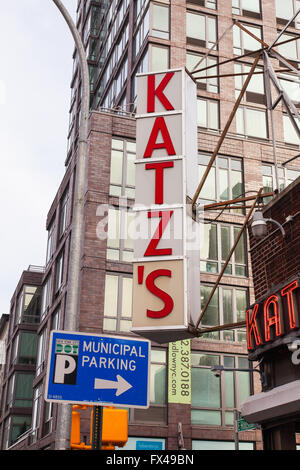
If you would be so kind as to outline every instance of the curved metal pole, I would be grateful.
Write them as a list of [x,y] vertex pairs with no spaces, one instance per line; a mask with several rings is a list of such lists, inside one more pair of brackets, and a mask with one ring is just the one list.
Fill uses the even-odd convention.
[[[81,110],[81,117],[79,125],[79,138],[77,159],[76,166],[76,176],[73,202],[72,221],[72,226],[70,246],[69,264],[67,294],[64,322],[64,329],[68,331],[76,331],[79,323],[80,303],[80,270],[81,256],[83,241],[83,226],[85,181],[87,166],[87,148],[88,128],[89,106],[90,93],[89,84],[89,71],[87,62],[85,49],[81,39],[80,35],[72,18],[60,0],[52,0],[58,8],[66,21],[74,39],[79,59],[81,70],[82,87]],[[58,406],[58,411],[56,431],[56,441],[55,448],[58,450],[70,449],[70,443],[71,424],[72,414],[72,406],[63,404]]]

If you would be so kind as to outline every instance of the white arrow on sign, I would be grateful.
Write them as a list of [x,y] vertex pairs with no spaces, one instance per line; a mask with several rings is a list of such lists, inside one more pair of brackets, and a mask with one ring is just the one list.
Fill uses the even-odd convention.
[[95,378],[94,387],[94,389],[117,389],[116,393],[116,397],[122,394],[132,387],[132,385],[127,382],[124,378],[119,375],[117,375],[117,381],[107,380],[103,379]]

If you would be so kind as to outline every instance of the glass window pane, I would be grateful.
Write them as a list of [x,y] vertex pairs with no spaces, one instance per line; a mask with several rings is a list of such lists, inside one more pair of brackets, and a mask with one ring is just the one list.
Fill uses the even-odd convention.
[[205,29],[206,31],[205,22],[205,18],[204,16],[187,12],[186,21],[186,35],[191,38],[203,40],[205,40]]
[[122,174],[123,156],[123,152],[118,151],[116,150],[112,150],[111,155],[111,159],[110,178],[110,182],[113,184],[122,184]]
[[233,408],[234,406],[234,373],[231,371],[226,371],[224,372],[225,380],[225,406],[228,408]]
[[[153,5],[153,29],[163,32],[168,32],[169,30],[169,8],[164,6],[157,5]],[[161,37],[163,36],[158,36]]]
[[208,17],[207,20],[207,38],[209,42],[213,44],[215,43],[217,38],[216,31],[216,22],[215,18],[211,17]]
[[150,404],[165,404],[166,398],[166,366],[162,365],[151,364],[150,390]]
[[208,127],[212,129],[218,130],[219,128],[219,109],[218,102],[216,101],[209,101],[209,123]]
[[124,246],[125,249],[133,249],[134,248],[133,243],[134,242],[133,238],[135,231],[135,215],[133,211],[127,211],[129,212],[124,212],[125,233]]
[[229,194],[228,175],[228,171],[224,169],[219,169],[219,186],[220,196],[220,200],[228,200],[229,198]]
[[[219,319],[218,296],[218,289],[216,289],[212,298],[203,317],[202,322],[203,325],[218,325],[219,323]],[[208,286],[201,286],[201,308],[203,308],[207,301],[210,293],[212,289],[212,287]]]
[[132,327],[132,322],[129,320],[120,320],[120,331],[125,332],[130,332]]
[[[260,12],[260,0],[242,0],[242,8],[243,10],[252,11],[258,13]],[[283,0],[279,0],[281,1]]]
[[191,410],[191,424],[208,425],[221,426],[221,414],[219,411],[201,410]]
[[169,52],[168,48],[159,47],[151,45],[151,71],[159,71],[163,70],[168,69],[169,65]]
[[221,403],[220,394],[220,379],[215,377],[211,370],[209,369],[192,368],[191,375],[191,386],[192,390],[191,395],[191,402],[192,406],[212,408],[219,408]]
[[[245,256],[245,248],[244,237],[244,233],[243,233],[236,247],[234,252],[235,254],[235,263],[244,264],[246,263]],[[236,239],[240,231],[240,228],[236,227],[234,227],[234,239]]]
[[232,192],[232,196],[233,200],[235,198],[242,197],[243,193],[242,174],[241,172],[237,171],[232,171],[231,174],[231,182]]
[[[215,176],[216,168],[212,167],[209,172],[207,176],[206,180],[200,193],[200,198],[203,199],[211,201],[215,201],[216,199],[215,186]],[[199,181],[201,181],[201,179],[206,169],[207,168],[199,164],[198,168],[199,174]]]
[[126,185],[135,186],[135,155],[133,154],[127,154],[127,166],[126,181]]
[[210,367],[214,365],[219,365],[220,361],[220,360],[219,356],[210,354],[192,353],[191,356],[191,362],[192,366],[199,366],[201,365]]
[[265,112],[247,108],[246,110],[247,116],[247,135],[255,137],[265,138],[267,137],[266,120],[266,114]]
[[132,312],[132,278],[123,277],[122,294],[122,309],[121,316],[123,317],[127,317],[131,318]]
[[119,248],[120,242],[120,211],[116,209],[109,209],[108,214],[108,219],[107,240],[107,246],[111,248]]
[[207,113],[208,104],[206,100],[198,99],[197,100],[197,125],[200,127],[208,127],[208,111]]
[[222,260],[226,260],[230,250],[230,227],[228,226],[221,226],[221,252]]
[[285,142],[290,143],[297,145],[299,145],[300,140],[299,139],[298,135],[288,115],[283,115],[284,136],[284,138]]
[[166,363],[166,351],[160,350],[151,349],[151,360],[152,364],[154,362]]
[[237,318],[237,322],[244,321],[245,319],[247,304],[247,291],[243,290],[236,289],[236,306]]
[[238,109],[236,112],[236,132],[239,134],[245,135],[245,128],[244,117],[244,113],[242,108],[238,108]]
[[239,391],[239,403],[242,403],[250,394],[250,376],[248,372],[237,372],[238,377]]
[[277,18],[280,18],[284,19],[289,20],[294,16],[293,1],[294,0],[283,0],[285,1],[280,0],[276,0],[276,14]]
[[[243,37],[243,40],[244,50],[249,50],[249,51],[258,49],[261,47],[261,43],[247,33],[243,31],[242,33]],[[261,29],[256,27],[250,26],[247,24],[246,26],[247,30],[260,39],[261,39]]]
[[103,329],[106,331],[116,331],[117,327],[117,323],[115,319],[105,318],[104,317],[103,324]]
[[217,226],[214,224],[200,224],[203,231],[201,238],[200,247],[200,255],[202,259],[217,260]]
[[233,323],[234,319],[233,318],[233,314],[232,295],[232,289],[224,289],[222,290],[223,298],[223,320],[224,324]]

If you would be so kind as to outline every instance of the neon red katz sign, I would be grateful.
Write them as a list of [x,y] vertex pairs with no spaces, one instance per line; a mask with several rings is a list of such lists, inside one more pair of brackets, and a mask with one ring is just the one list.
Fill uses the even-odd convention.
[[300,287],[298,278],[293,280],[276,292],[271,294],[262,301],[246,311],[247,335],[247,342],[249,351],[257,349],[262,346],[266,345],[299,327],[299,311],[298,307],[300,298]]
[[[192,197],[197,186],[197,130],[196,85],[183,68],[170,71],[137,75],[137,140],[135,220],[141,236],[136,238],[134,245],[133,284],[133,326],[132,331],[155,340],[164,342],[189,337],[187,330],[194,311],[199,315],[200,297],[200,269],[194,269],[199,259],[199,252],[193,254],[188,245],[189,226],[193,226],[192,219],[187,214],[186,202],[187,196]],[[193,268],[193,284],[189,280],[189,266]],[[192,285],[197,286],[197,292],[192,291]],[[190,302],[189,297],[196,299]]]

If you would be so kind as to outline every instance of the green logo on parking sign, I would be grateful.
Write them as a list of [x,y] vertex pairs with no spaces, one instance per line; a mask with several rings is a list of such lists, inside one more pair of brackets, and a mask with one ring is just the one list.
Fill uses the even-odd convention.
[[63,340],[57,339],[56,342],[55,349],[55,353],[62,353],[67,354],[78,355],[79,345],[79,341],[73,341]]

